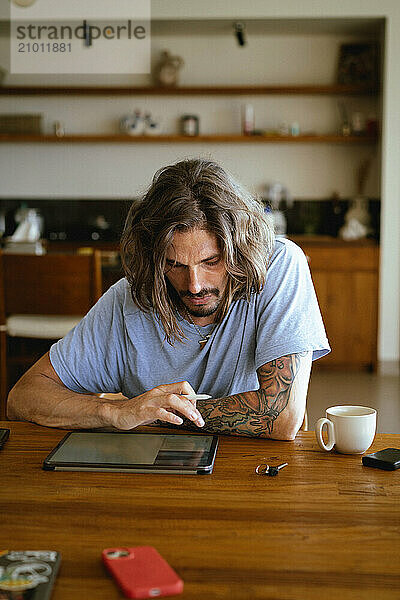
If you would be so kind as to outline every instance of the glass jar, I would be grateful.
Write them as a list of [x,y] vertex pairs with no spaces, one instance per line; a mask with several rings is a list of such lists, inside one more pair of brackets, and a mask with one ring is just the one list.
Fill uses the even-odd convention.
[[186,114],[181,117],[181,131],[182,135],[189,136],[199,136],[199,117],[196,115],[192,115]]

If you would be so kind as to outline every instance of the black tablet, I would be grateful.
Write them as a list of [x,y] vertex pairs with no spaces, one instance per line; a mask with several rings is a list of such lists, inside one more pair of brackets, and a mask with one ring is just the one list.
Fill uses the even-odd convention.
[[55,471],[87,471],[149,473],[208,474],[212,472],[218,443],[218,436],[212,435],[201,435],[156,433],[76,431],[68,433],[44,460],[43,469]]

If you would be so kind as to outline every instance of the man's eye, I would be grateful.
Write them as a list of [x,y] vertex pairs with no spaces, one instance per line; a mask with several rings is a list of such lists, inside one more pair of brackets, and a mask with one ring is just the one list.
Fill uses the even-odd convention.
[[219,263],[219,259],[216,260],[211,262],[208,262],[204,263],[208,266],[214,266],[218,264]]

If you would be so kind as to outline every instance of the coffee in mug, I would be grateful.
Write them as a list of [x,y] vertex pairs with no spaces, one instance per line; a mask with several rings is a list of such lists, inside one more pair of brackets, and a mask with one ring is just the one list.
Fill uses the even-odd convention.
[[[326,410],[326,418],[322,418],[317,421],[316,428],[316,435],[317,441],[321,449],[329,451],[334,448],[337,452],[345,454],[362,454],[370,447],[374,439],[376,428],[376,410],[372,408],[361,406],[342,405],[331,407]],[[327,426],[328,441],[326,445],[322,436],[323,425]]]

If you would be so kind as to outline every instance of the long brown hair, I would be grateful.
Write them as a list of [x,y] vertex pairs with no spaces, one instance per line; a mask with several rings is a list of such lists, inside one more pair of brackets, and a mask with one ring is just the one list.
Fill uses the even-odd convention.
[[228,275],[228,279],[221,302],[216,313],[216,322],[221,321],[227,313],[231,302],[240,298],[250,299],[251,293],[260,291],[265,282],[268,262],[274,243],[273,227],[270,219],[265,214],[261,203],[242,187],[217,163],[204,159],[188,159],[160,169],[155,175],[149,189],[142,199],[133,202],[127,217],[121,241],[121,257],[126,277],[130,285],[133,300],[145,313],[154,310],[164,328],[166,339],[171,345],[177,340],[183,340],[185,336],[176,318],[176,297],[165,275],[166,263],[166,252],[172,241],[175,232],[199,228],[214,234],[217,238]]

